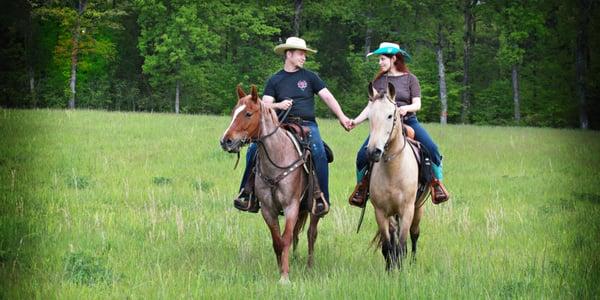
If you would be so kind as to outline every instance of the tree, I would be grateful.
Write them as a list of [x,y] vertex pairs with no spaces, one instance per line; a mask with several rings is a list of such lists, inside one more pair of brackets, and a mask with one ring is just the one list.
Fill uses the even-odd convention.
[[468,123],[469,112],[471,104],[471,91],[469,74],[470,72],[470,65],[471,51],[474,41],[474,37],[475,17],[473,13],[473,9],[478,2],[478,0],[464,0],[463,3],[464,28],[463,49],[463,89],[462,100],[461,123]]
[[186,75],[193,73],[192,69],[196,67],[196,63],[211,54],[217,52],[221,39],[219,35],[209,30],[209,26],[198,17],[198,7],[195,1],[172,1],[150,0],[141,0],[137,1],[139,11],[139,22],[141,30],[140,37],[138,44],[141,53],[144,58],[143,70],[150,78],[151,86],[161,88],[169,85],[174,87],[175,102],[174,107],[175,112],[179,114],[182,81],[187,81]]
[[[70,75],[69,82],[70,94],[68,104],[69,109],[74,109],[76,105],[77,79],[77,74],[79,59],[83,44],[84,50],[95,51],[96,49],[105,50],[107,45],[99,43],[93,36],[104,28],[121,29],[120,24],[114,21],[119,16],[124,15],[123,11],[114,8],[111,4],[107,3],[100,4],[86,0],[79,0],[74,7],[70,1],[57,1],[35,8],[35,14],[43,18],[54,18],[60,22],[62,26],[70,32],[69,58],[70,62]],[[59,52],[67,50],[67,47],[58,49]]]
[[543,19],[536,9],[535,2],[529,2],[529,6],[525,6],[518,1],[508,1],[504,3],[497,2],[499,13],[496,21],[500,28],[500,37],[499,35],[500,46],[497,56],[500,66],[510,66],[511,71],[514,111],[514,121],[518,124],[521,120],[519,77],[519,67],[523,62],[523,58],[526,51],[526,42],[530,39],[532,35],[543,31]]
[[592,7],[592,0],[578,0],[578,13],[579,15],[577,25],[576,58],[576,87],[579,106],[579,125],[581,129],[588,129],[589,123],[587,111],[586,90],[586,72],[588,68],[588,61],[587,57],[589,56],[588,37],[588,29]]

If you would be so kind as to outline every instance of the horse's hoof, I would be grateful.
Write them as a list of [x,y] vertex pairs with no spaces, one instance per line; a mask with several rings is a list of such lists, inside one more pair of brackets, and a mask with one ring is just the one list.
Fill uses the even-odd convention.
[[288,276],[281,276],[280,281],[279,279],[279,284],[283,285],[287,285],[291,284],[291,283]]

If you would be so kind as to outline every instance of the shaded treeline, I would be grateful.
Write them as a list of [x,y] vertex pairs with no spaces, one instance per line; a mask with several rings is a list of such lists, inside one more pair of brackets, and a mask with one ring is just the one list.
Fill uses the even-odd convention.
[[[0,106],[25,108],[40,107],[221,114],[229,112],[234,100],[234,88],[237,83],[263,85],[270,74],[281,68],[281,59],[274,55],[272,48],[289,36],[298,34],[320,51],[308,60],[306,67],[319,73],[350,116],[359,113],[366,101],[366,86],[377,70],[376,58],[365,59],[365,55],[383,41],[397,41],[413,55],[410,70],[419,77],[423,93],[423,107],[419,117],[429,122],[600,128],[600,65],[599,60],[600,35],[595,34],[600,18],[597,0],[476,1],[470,0],[437,1],[433,0],[369,1],[346,0],[316,1],[288,0],[243,2],[175,0],[51,0],[24,1],[4,1],[1,16]],[[317,112],[324,117],[328,114],[327,109],[319,103]]]

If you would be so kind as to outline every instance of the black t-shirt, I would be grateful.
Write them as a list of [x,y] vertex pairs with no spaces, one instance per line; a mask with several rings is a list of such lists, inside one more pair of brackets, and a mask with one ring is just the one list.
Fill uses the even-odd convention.
[[281,70],[275,74],[267,81],[263,95],[267,95],[273,97],[277,103],[287,99],[292,99],[293,103],[289,115],[292,116],[300,117],[306,120],[315,120],[315,106],[314,95],[326,87],[324,82],[314,73],[305,69],[301,69],[295,72],[289,72]]

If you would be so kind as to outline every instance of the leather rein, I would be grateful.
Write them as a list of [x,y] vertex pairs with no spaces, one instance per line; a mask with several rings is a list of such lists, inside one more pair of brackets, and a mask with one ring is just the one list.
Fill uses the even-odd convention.
[[[394,103],[394,117],[392,130],[391,130],[385,145],[384,146],[384,155],[386,154],[389,149],[392,137],[392,135],[396,126],[396,122],[398,117],[397,111],[397,107]],[[407,142],[407,138],[405,134],[402,132],[401,133],[404,140],[404,144],[402,148],[397,152],[391,155],[387,155],[387,156],[382,158],[384,162],[388,162],[395,158],[398,154],[402,153],[402,152],[406,146]],[[403,126],[403,118],[401,115],[400,120],[400,130],[402,130]]]
[[[282,117],[278,116],[278,119],[282,120],[276,127],[273,131],[263,136],[260,136],[260,132],[258,138],[250,141],[257,144],[257,146],[262,148],[270,164],[283,171],[277,176],[273,178],[264,175],[260,169],[260,165],[258,159],[258,150],[256,153],[255,160],[256,158],[255,170],[256,174],[272,188],[275,188],[278,183],[298,168],[304,165],[308,156],[309,151],[304,151],[300,157],[296,160],[290,164],[286,166],[281,166],[274,162],[270,156],[268,151],[264,144],[264,140],[270,137],[278,131],[291,110],[289,108],[283,115]],[[291,142],[294,143],[291,136],[287,135]],[[261,112],[262,110],[262,103],[261,105]]]

